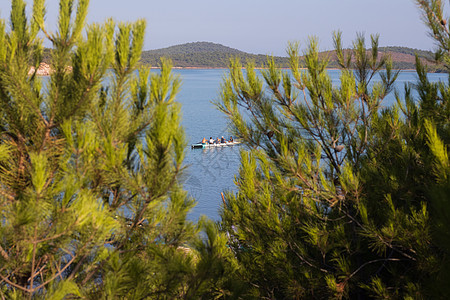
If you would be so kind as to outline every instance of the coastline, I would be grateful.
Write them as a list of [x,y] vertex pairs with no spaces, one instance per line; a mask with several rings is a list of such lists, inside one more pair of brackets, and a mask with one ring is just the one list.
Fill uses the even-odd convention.
[[[52,74],[53,70],[50,64],[42,62],[36,71],[34,66],[30,66],[29,70],[28,75],[32,75],[35,71],[37,76],[48,76]],[[172,67],[173,70],[227,70],[227,67],[202,67],[191,66],[187,67]],[[409,71],[407,72],[415,71],[415,69],[394,69],[392,70]],[[255,67],[256,70],[266,70],[269,68]],[[326,68],[326,70],[342,70],[339,68]],[[72,67],[67,65],[67,71],[72,71]],[[160,69],[160,67],[151,66],[150,69]],[[284,70],[288,70],[291,68],[279,68]],[[301,70],[306,70],[306,68],[298,68]],[[244,65],[241,69],[245,69]],[[434,72],[428,72],[431,73],[436,73]]]
[[[50,76],[53,72],[52,66],[44,62],[41,62],[37,70],[36,69],[34,66],[30,66],[29,68],[28,75],[30,76],[34,74],[34,73],[39,76]],[[67,66],[65,69],[66,71],[71,72],[73,68],[71,67],[73,66]]]

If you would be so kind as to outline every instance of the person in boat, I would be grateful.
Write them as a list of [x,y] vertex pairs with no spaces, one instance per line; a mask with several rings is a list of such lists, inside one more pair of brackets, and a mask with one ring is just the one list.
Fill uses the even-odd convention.
[[220,141],[219,137],[217,137],[216,142],[218,145],[220,142]]
[[212,137],[210,137],[209,144],[214,144],[215,141],[214,140]]
[[230,142],[232,143],[233,142],[233,138],[234,137],[230,136],[229,141]]
[[203,144],[201,145],[206,145],[207,143],[207,141],[205,137],[204,137],[201,142]]
[[222,135],[220,142],[222,143],[226,143],[226,141],[224,137]]

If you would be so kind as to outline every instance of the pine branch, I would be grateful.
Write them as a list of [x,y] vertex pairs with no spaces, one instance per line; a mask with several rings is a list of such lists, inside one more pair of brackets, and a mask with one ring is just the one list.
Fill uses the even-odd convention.
[[7,252],[5,251],[1,245],[0,246],[0,253],[6,261],[9,261],[9,257]]
[[398,262],[403,261],[400,259],[392,258],[389,258],[385,259],[379,259],[366,262],[359,267],[352,273],[347,277],[346,277],[345,281],[347,281],[357,274],[360,271],[365,267],[371,264],[381,262],[385,263],[386,262],[392,261],[394,262]]
[[28,289],[11,281],[7,278],[0,274],[0,278],[3,279],[1,280],[12,286],[21,290],[25,292],[30,293],[32,292],[32,289]]
[[[36,260],[36,251],[37,247],[36,243],[37,237],[37,223],[35,223],[34,227],[34,231],[33,235],[34,235],[32,243],[33,244],[32,257],[31,268],[30,285],[31,289],[33,288],[34,284],[34,277],[36,276],[35,272],[36,264],[35,266]],[[29,295],[29,299],[32,299],[33,292],[31,291]],[[39,195],[36,199],[36,203],[39,199]]]

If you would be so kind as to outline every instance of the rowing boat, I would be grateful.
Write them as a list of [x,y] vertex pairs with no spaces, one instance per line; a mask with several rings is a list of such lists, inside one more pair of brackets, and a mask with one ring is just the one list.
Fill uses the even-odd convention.
[[242,143],[239,141],[232,141],[234,142],[216,143],[211,144],[209,143],[201,143],[193,144],[192,143],[191,148],[205,148],[222,147],[232,146]]

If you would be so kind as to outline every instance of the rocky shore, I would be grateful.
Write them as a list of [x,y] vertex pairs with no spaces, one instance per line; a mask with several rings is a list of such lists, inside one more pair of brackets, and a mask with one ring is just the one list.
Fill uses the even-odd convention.
[[[42,76],[48,76],[52,74],[53,70],[49,64],[42,62],[39,66],[37,70],[36,72],[35,68],[34,66],[31,66],[29,70],[28,75],[32,75],[35,72],[35,70],[37,75]],[[72,71],[72,67],[71,66],[67,66],[66,69],[66,71],[70,72]]]
[[39,67],[36,71],[34,66],[31,66],[29,70],[28,75],[32,75],[35,71],[37,75],[44,76],[48,76],[51,74],[52,70],[50,66],[51,65],[49,65],[45,63],[40,63]]

